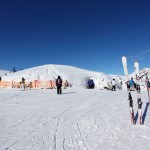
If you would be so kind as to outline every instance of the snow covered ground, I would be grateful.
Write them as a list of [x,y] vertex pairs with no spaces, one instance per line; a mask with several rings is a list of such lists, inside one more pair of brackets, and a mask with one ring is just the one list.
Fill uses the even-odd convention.
[[11,73],[10,71],[2,70],[0,70],[0,77],[7,75]]
[[92,90],[81,88],[73,88],[63,89],[63,95],[56,95],[56,89],[36,89],[24,91],[17,89],[4,89],[0,88],[0,150],[150,150],[150,113],[149,104],[146,91],[142,91],[141,95],[143,103],[143,125],[139,125],[139,118],[137,114],[136,92],[132,91],[132,95],[134,102],[134,109],[136,117],[136,125],[132,125],[130,119],[129,108],[127,98],[127,91],[119,90],[114,92],[110,91],[96,89]]

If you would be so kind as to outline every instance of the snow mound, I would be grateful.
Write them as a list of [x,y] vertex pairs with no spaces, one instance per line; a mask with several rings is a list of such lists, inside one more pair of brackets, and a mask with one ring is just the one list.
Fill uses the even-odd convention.
[[101,88],[106,87],[110,88],[112,79],[111,77],[101,72],[96,72],[78,68],[76,67],[61,65],[56,65],[48,64],[50,65],[45,65],[27,69],[25,70],[19,71],[15,73],[8,75],[3,78],[4,81],[15,81],[20,82],[22,77],[23,77],[27,80],[25,81],[42,80],[55,80],[59,74],[64,81],[67,80],[72,86],[77,87],[85,87],[87,82],[89,79],[93,79],[96,87],[97,87]]

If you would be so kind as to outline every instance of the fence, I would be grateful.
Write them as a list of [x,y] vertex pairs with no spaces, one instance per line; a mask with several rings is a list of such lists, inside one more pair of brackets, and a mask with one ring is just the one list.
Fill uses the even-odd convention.
[[[42,88],[40,89],[45,88],[55,88],[56,86],[55,81],[49,80],[35,80],[31,82],[26,82],[25,85],[26,83],[26,87],[35,88]],[[13,82],[7,81],[0,81],[0,87],[11,88],[20,88],[21,86],[20,82],[12,81]],[[65,83],[62,84],[65,85]]]

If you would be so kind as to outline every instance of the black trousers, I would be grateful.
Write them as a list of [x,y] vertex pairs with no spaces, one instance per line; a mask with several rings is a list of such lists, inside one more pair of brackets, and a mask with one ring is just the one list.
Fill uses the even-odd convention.
[[62,94],[62,91],[61,86],[57,86],[57,94]]
[[112,88],[112,91],[115,91],[116,89],[115,84]]

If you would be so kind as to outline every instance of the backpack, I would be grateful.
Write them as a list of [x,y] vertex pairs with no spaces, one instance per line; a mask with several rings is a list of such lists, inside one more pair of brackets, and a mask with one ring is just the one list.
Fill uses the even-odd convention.
[[61,79],[58,79],[57,82],[58,85],[61,85],[62,84]]

